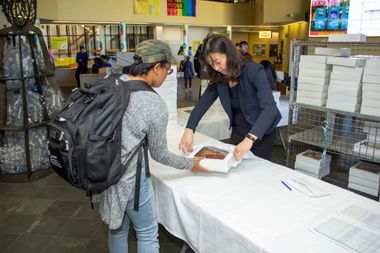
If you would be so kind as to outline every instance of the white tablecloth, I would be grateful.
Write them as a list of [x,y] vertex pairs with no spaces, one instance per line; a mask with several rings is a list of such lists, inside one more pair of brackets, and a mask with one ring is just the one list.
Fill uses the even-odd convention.
[[[187,171],[180,171],[151,161],[151,172],[157,200],[158,220],[163,225],[174,235],[184,240],[197,252],[207,253],[264,252],[332,252],[337,253],[349,251],[311,231],[312,225],[331,216],[337,215],[337,211],[342,210],[353,203],[372,210],[380,214],[380,207],[379,203],[319,180],[304,175],[282,166],[271,163],[259,158],[252,160],[246,160],[227,174],[214,173],[210,174],[193,174]],[[318,198],[311,198],[295,190],[289,191],[280,181],[292,178],[306,178],[331,195],[326,197]],[[183,127],[171,125],[168,129],[168,148],[175,152],[179,140],[183,132]],[[195,143],[210,142],[215,141],[203,135],[195,134]]]
[[[217,140],[224,140],[230,138],[231,132],[229,128],[229,119],[222,107],[218,99],[206,113],[199,123],[196,131]],[[287,100],[281,98],[279,103],[278,108],[282,116],[282,118],[276,127],[288,126],[288,118],[289,108]],[[182,126],[186,126],[187,122],[189,118],[190,114],[194,107],[186,107],[182,108],[177,108],[177,123]]]

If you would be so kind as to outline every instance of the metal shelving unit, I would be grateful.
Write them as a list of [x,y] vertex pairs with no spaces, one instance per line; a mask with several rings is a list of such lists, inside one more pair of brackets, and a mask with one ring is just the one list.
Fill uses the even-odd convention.
[[[297,90],[297,81],[299,69],[299,64],[301,55],[313,55],[316,47],[341,48],[350,48],[353,55],[371,55],[380,56],[380,42],[374,43],[343,43],[320,41],[293,41],[291,52],[291,82],[289,100],[289,113],[288,136],[287,163],[288,167],[294,168],[295,156],[299,153],[308,149],[312,149],[320,151],[327,147],[327,152],[333,156],[330,175],[322,179],[346,188],[348,183],[348,171],[351,166],[360,160],[376,163],[380,164],[380,117],[366,115],[330,109],[323,107],[309,105],[296,102]],[[358,144],[363,141],[366,142],[374,143],[373,147]],[[322,125],[329,127],[325,134]]]

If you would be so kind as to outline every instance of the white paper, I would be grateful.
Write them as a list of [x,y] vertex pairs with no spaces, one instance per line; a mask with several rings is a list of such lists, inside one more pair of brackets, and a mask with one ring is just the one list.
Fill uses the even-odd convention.
[[338,245],[354,252],[361,253],[380,253],[380,237],[379,233],[369,230],[363,228],[349,223],[345,220],[332,217],[326,221],[314,227],[313,230],[318,234],[330,240]]
[[304,178],[297,178],[295,179],[287,179],[286,182],[290,187],[295,189],[301,193],[305,195],[313,198],[317,198],[324,197],[330,195],[330,194],[324,191],[315,185],[313,184],[308,180]]
[[340,214],[353,220],[357,221],[370,227],[375,230],[380,231],[380,213],[373,212],[369,210],[359,206],[355,205],[351,205],[348,207],[339,213]]

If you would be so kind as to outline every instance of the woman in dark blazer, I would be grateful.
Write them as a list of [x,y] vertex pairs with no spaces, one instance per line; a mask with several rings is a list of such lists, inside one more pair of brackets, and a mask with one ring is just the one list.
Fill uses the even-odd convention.
[[271,158],[272,149],[275,136],[275,130],[276,126],[281,119],[281,115],[276,105],[264,70],[262,66],[251,61],[247,61],[239,52],[232,41],[223,35],[212,34],[206,37],[204,41],[204,50],[201,58],[203,63],[207,66],[210,79],[210,84],[195,107],[191,114],[182,138],[179,144],[179,149],[186,153],[192,151],[193,137],[193,133],[202,117],[218,97],[230,120],[230,127],[232,127],[230,142],[236,146],[234,153],[235,159],[240,160],[246,152],[250,150],[256,155],[268,160]]

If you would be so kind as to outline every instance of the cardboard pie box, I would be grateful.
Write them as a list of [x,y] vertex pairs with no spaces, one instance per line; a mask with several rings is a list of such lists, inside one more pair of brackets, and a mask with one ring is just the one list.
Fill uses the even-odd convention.
[[352,176],[360,178],[368,181],[373,182],[378,186],[379,186],[380,182],[380,166],[378,165],[360,161],[351,167],[349,171],[349,176],[351,177]]
[[185,156],[189,158],[198,157],[204,157],[204,159],[200,161],[200,165],[212,171],[216,172],[227,173],[233,167],[235,167],[241,163],[241,160],[237,161],[233,155],[234,146],[230,145],[206,144],[201,144],[193,147],[193,152]]
[[362,67],[366,65],[366,59],[364,58],[348,57],[350,58],[329,56],[327,60],[327,64],[337,65],[351,67]]

